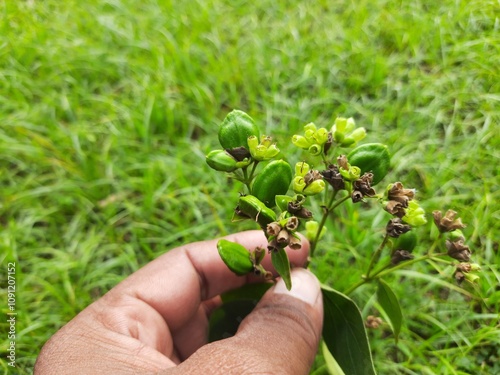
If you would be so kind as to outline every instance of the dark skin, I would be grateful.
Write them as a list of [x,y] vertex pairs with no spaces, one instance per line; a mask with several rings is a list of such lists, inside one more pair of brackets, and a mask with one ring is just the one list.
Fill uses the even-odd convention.
[[[267,373],[272,374],[308,374],[315,357],[321,333],[323,315],[322,301],[319,282],[310,272],[300,268],[306,263],[309,247],[305,239],[301,250],[287,250],[291,263],[297,266],[292,272],[293,289],[287,290],[281,280],[267,292],[252,313],[243,320],[236,335],[230,338],[207,344],[208,315],[219,305],[221,293],[260,280],[253,276],[239,277],[228,270],[217,253],[216,240],[190,244],[171,250],[137,271],[84,310],[60,330],[44,345],[35,365],[35,374],[241,374]],[[249,249],[266,245],[266,240],[261,231],[249,231],[231,235],[227,239],[240,243]],[[264,267],[271,270],[270,257],[265,258]]]

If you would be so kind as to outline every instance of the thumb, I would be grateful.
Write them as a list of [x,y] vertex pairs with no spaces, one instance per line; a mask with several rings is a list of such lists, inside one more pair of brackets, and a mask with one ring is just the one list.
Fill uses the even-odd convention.
[[266,293],[254,310],[242,322],[235,336],[228,339],[215,342],[204,346],[176,368],[181,373],[240,374],[261,373],[284,374],[308,374],[314,360],[321,334],[323,315],[323,305],[319,282],[313,274],[304,269],[294,269],[292,273],[292,289],[288,292],[282,279]]

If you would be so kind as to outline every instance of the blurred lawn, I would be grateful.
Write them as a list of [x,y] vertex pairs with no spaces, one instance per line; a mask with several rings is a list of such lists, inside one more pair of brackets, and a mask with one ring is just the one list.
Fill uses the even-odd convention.
[[[449,275],[437,275],[439,267],[426,264],[412,269],[397,286],[407,324],[401,338],[399,355],[386,331],[370,333],[379,374],[500,374],[500,337],[498,314],[500,307],[499,203],[500,107],[500,3],[492,0],[450,1],[333,1],[131,1],[17,1],[4,1],[0,6],[0,253],[4,275],[8,261],[17,261],[18,374],[30,373],[39,350],[48,337],[92,301],[143,264],[178,244],[219,236],[242,228],[228,223],[239,186],[220,189],[227,181],[205,167],[204,154],[217,144],[216,127],[231,108],[246,110],[286,151],[290,136],[309,121],[328,127],[336,116],[352,116],[369,131],[368,141],[381,141],[391,146],[394,166],[391,178],[417,188],[425,210],[454,208],[468,225],[465,232],[477,263],[484,265],[481,280],[473,289],[484,299],[479,304],[441,286],[436,280],[449,280]],[[370,211],[360,216],[347,206],[341,228],[347,250],[345,260],[338,260],[323,249],[326,258],[315,266],[321,278],[335,286],[353,284],[362,273],[339,277],[335,268],[373,248],[384,219]],[[2,321],[2,350],[7,347],[6,324]],[[366,301],[374,291],[367,289],[355,296]],[[371,299],[363,313],[374,313]],[[9,371],[2,355],[2,369]],[[425,237],[419,249],[425,251]]]

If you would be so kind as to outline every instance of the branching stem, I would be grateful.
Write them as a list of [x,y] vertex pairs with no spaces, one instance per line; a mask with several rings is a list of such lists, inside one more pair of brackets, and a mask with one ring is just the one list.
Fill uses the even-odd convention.
[[377,249],[373,254],[370,261],[366,274],[366,279],[370,279],[370,274],[375,264],[379,259],[382,251],[385,246],[386,245],[389,238],[387,232],[383,240]]
[[[367,272],[367,274],[360,280],[356,283],[350,286],[344,293],[348,295],[361,286],[365,284],[383,277],[393,272],[401,269],[411,265],[418,262],[430,259],[438,260],[441,256],[442,257],[448,254],[446,253],[433,253],[438,244],[442,236],[439,236],[433,243],[426,254],[420,257],[416,258],[406,261],[400,263],[394,266],[390,263],[387,264],[380,269],[375,272],[371,275]],[[383,241],[379,249],[385,245]],[[371,261],[369,268],[371,270],[372,263]]]
[[317,232],[315,238],[311,244],[310,255],[311,259],[313,256],[323,228],[325,225],[330,212],[344,202],[350,198],[350,195],[347,195],[335,201],[335,198],[339,190],[333,190],[332,195],[329,201],[326,206],[321,220],[319,224]]

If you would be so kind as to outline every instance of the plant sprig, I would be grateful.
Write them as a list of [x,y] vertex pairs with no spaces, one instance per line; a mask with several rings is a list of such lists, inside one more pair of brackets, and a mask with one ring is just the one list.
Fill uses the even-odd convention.
[[[268,241],[267,251],[271,256],[273,266],[285,282],[288,289],[292,288],[289,260],[285,248],[301,249],[299,231],[305,227],[305,234],[310,243],[310,258],[317,256],[317,248],[325,233],[328,219],[337,220],[331,214],[335,209],[349,200],[356,204],[371,199],[390,216],[381,243],[373,252],[363,276],[341,293],[325,287],[323,291],[325,302],[325,318],[338,319],[338,316],[329,316],[333,311],[346,309],[359,311],[354,303],[347,296],[363,285],[377,282],[380,305],[390,319],[396,341],[400,331],[402,316],[396,295],[384,279],[387,275],[421,261],[444,261],[450,266],[455,267],[454,276],[457,282],[475,282],[478,277],[479,266],[470,262],[471,252],[461,231],[465,226],[452,209],[443,214],[439,211],[433,212],[433,219],[440,233],[425,255],[415,257],[412,253],[418,243],[414,228],[427,224],[425,211],[416,199],[416,190],[407,188],[399,181],[390,184],[382,191],[377,193],[375,187],[388,174],[390,167],[390,154],[387,146],[380,143],[357,144],[366,137],[366,130],[356,126],[353,118],[337,118],[329,130],[311,123],[304,126],[303,134],[294,134],[291,140],[294,145],[307,152],[310,157],[326,168],[319,171],[304,161],[296,162],[294,170],[286,161],[279,159],[280,151],[270,136],[261,135],[258,127],[250,116],[241,111],[236,110],[229,113],[219,128],[219,140],[224,150],[213,150],[207,156],[207,164],[214,169],[226,173],[246,186],[248,194],[239,197],[234,218],[255,220],[263,231]],[[254,248],[245,257],[245,248],[223,239],[218,245],[220,255],[229,268],[239,275],[252,272],[268,280],[272,279],[272,273],[262,267],[266,249]],[[356,335],[355,339],[346,337],[347,342],[365,342],[364,327],[357,326],[347,333],[326,328],[323,333],[328,348],[344,370],[358,371],[356,361],[346,361],[333,343],[332,335]],[[310,208],[309,201],[324,192],[325,200],[319,221],[314,220],[315,215]],[[383,255],[388,247],[389,262]],[[447,252],[434,252],[444,246]],[[369,358],[360,358],[361,362],[372,360],[368,353]],[[345,324],[354,324],[346,319]]]

